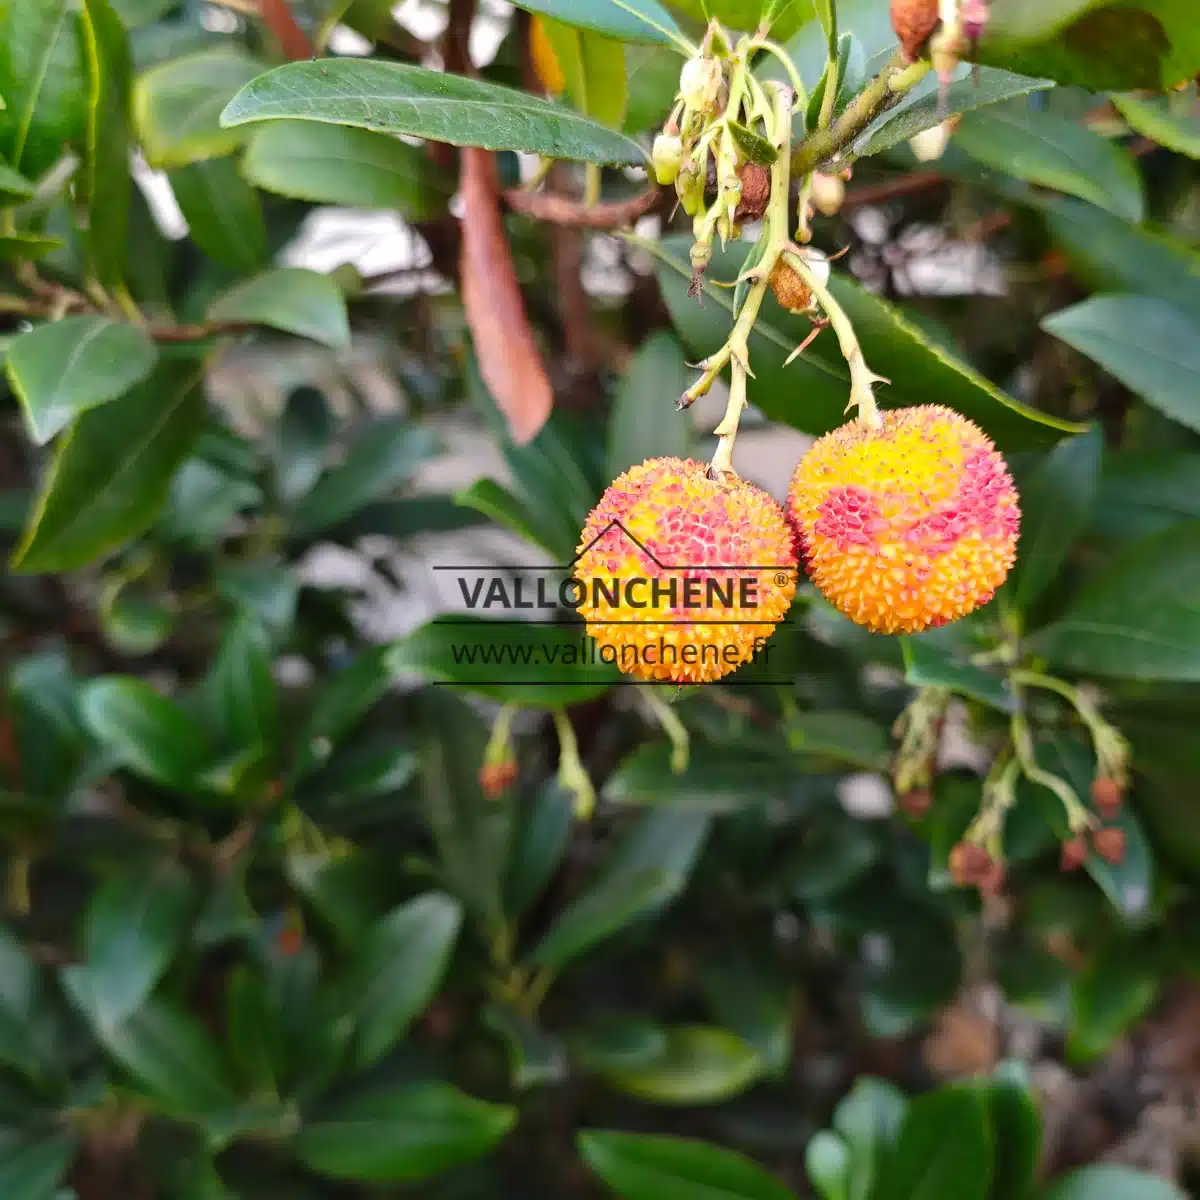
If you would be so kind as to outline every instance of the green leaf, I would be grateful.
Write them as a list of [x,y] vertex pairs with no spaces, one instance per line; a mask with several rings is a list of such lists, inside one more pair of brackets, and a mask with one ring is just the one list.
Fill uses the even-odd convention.
[[226,750],[274,749],[279,737],[278,701],[267,634],[260,623],[241,614],[229,623],[206,685],[210,712],[220,744]]
[[229,154],[244,141],[247,131],[225,127],[218,118],[237,92],[262,73],[263,64],[243,51],[224,46],[175,57],[144,72],[136,81],[133,99],[135,121],[144,155],[152,168],[167,169]]
[[562,106],[522,92],[477,80],[409,65],[354,58],[293,63],[274,69],[247,86],[231,101],[222,116],[224,128],[236,128],[248,122],[273,119],[298,119],[353,126],[395,135],[406,134],[455,145],[480,145],[489,150],[518,150],[556,158],[618,164],[645,164],[646,153],[629,139]]
[[626,44],[627,109],[623,126],[624,132],[632,135],[660,129],[665,121],[679,88],[681,61],[673,55],[663,54],[657,46],[645,44]]
[[955,80],[946,93],[944,107],[940,110],[936,87],[930,94],[917,97],[882,118],[868,134],[865,146],[859,153],[863,157],[879,154],[903,144],[919,134],[940,124],[952,114],[965,113],[1048,89],[1055,85],[1049,80],[1031,78],[992,68],[981,68],[977,85],[972,78]]
[[76,140],[85,130],[87,93],[79,25],[73,0],[8,0],[0,9],[0,94],[7,105],[0,114],[0,155],[11,167],[31,179],[37,179],[58,160],[67,144]]
[[306,1123],[291,1144],[298,1158],[308,1168],[329,1178],[373,1182],[416,1183],[487,1153],[505,1137],[517,1121],[514,1109],[479,1101],[440,1081],[404,1085],[340,1102]]
[[187,791],[194,787],[198,775],[206,764],[207,750],[202,733],[176,704],[156,691],[146,682],[132,678],[113,676],[94,680],[83,689],[80,700],[82,715],[93,735],[128,768],[156,783]]
[[34,1132],[0,1130],[0,1194],[7,1200],[47,1200],[59,1194],[55,1190],[62,1182],[78,1149],[79,1138],[72,1130],[49,1130]]
[[797,714],[787,722],[786,730],[790,746],[799,753],[832,760],[867,770],[885,770],[890,759],[890,739],[887,730],[861,714],[850,712],[809,712]]
[[483,1012],[485,1026],[504,1040],[508,1053],[510,1074],[513,1086],[519,1090],[562,1083],[569,1076],[569,1066],[563,1046],[557,1038],[547,1034],[527,1019],[509,1008],[491,1002]]
[[1097,1164],[1077,1169],[1051,1186],[1045,1194],[1045,1200],[1187,1200],[1187,1194],[1168,1181],[1127,1167],[1103,1164]]
[[992,1133],[993,1153],[991,1189],[988,1200],[1028,1200],[1034,1185],[1041,1154],[1041,1117],[1022,1068],[1011,1064],[1002,1064],[988,1081],[982,1085]]
[[579,1149],[588,1166],[623,1200],[675,1200],[686,1195],[690,1200],[795,1200],[794,1193],[749,1158],[728,1149],[692,1139],[585,1129],[578,1134]]
[[703,973],[704,990],[714,1017],[722,1026],[738,1036],[759,1054],[766,1070],[775,1078],[784,1078],[791,1063],[793,1043],[792,1026],[795,1013],[795,992],[782,972],[772,965],[745,953],[735,951],[709,963]]
[[391,682],[386,647],[378,647],[365,652],[322,686],[313,699],[307,717],[298,730],[296,760],[292,774],[293,782],[302,779],[328,758],[339,741],[355,727],[385,692]]
[[545,535],[539,528],[540,523],[535,513],[530,510],[520,498],[492,479],[483,477],[455,495],[455,503],[487,516],[504,528],[544,550],[553,558],[565,560],[568,556],[556,553],[556,539]]
[[1020,489],[1021,531],[1018,560],[1004,588],[1017,612],[1028,613],[1057,577],[1073,546],[1085,529],[1096,497],[1104,448],[1103,431],[1097,426],[1088,433],[1063,440],[1046,456],[1032,476]]
[[427,623],[391,646],[390,663],[393,672],[415,672],[427,680],[456,684],[476,694],[536,708],[554,708],[593,699],[621,681],[618,668],[600,660],[598,648],[580,624],[543,624],[521,619],[494,619],[470,616],[442,616]]
[[681,36],[676,22],[658,0],[516,0],[517,6],[528,11],[623,41],[650,42],[665,45],[678,45]]
[[1132,223],[1141,222],[1145,205],[1142,180],[1134,161],[1123,148],[1073,121],[1029,108],[1006,107],[966,114],[954,134],[956,144],[979,162],[1028,182],[1071,194],[1093,203]]
[[726,748],[702,743],[691,746],[687,768],[677,773],[671,763],[671,746],[662,742],[651,742],[638,747],[622,760],[604,785],[604,799],[610,803],[717,813],[734,812],[751,804],[762,805],[788,788],[795,775],[795,761],[781,753],[777,756],[763,755],[752,759],[732,756]]
[[609,937],[636,920],[657,912],[681,892],[710,828],[710,818],[703,814],[670,811],[653,813],[641,820],[627,835],[589,888],[564,910],[530,956],[535,963],[558,970],[598,942]]
[[578,111],[610,128],[620,129],[627,105],[625,49],[621,41],[579,29],[545,16],[542,25],[563,75],[567,94]]
[[971,698],[1002,712],[1011,713],[1016,711],[1016,702],[1011,688],[1003,677],[958,659],[942,646],[920,637],[905,637],[900,639],[903,652],[906,682],[914,688],[929,687],[942,687]]
[[1058,621],[1033,637],[1034,648],[1050,665],[1095,676],[1182,682],[1200,682],[1200,612],[1193,599],[1200,590],[1200,521],[1188,521],[1121,549],[1104,569],[1088,581]]
[[906,1098],[892,1083],[867,1076],[858,1079],[848,1094],[839,1104],[833,1116],[833,1126],[849,1152],[850,1158],[845,1200],[866,1200],[873,1195],[877,1180],[882,1181],[886,1164],[895,1147],[907,1106]]
[[[689,16],[697,23],[705,23],[712,17],[731,29],[754,34],[764,22],[770,22],[770,34],[775,41],[786,41],[807,21],[813,21],[814,0],[668,0],[670,7]],[[817,3],[832,3],[832,0],[817,0]]]
[[39,259],[64,246],[63,241],[58,238],[25,233],[0,235],[0,262],[12,262],[27,259]]
[[260,324],[338,348],[349,346],[350,332],[344,296],[331,277],[304,268],[278,267],[235,285],[215,299],[209,307],[207,315],[210,320],[251,325]]
[[184,462],[171,481],[167,509],[157,527],[164,538],[192,549],[213,549],[230,531],[230,526],[242,512],[260,506],[263,496],[257,485],[241,475],[236,475],[198,456]]
[[764,1075],[766,1065],[756,1050],[734,1034],[719,1028],[703,1026],[676,1026],[668,1029],[662,1053],[651,1060],[625,1069],[610,1067],[602,1073],[609,1084],[620,1091],[650,1103],[683,1106],[695,1106],[720,1103],[744,1092]]
[[157,359],[156,348],[144,331],[132,325],[97,315],[79,315],[47,323],[15,338],[7,349],[4,367],[9,381],[22,406],[31,439],[41,446],[66,427],[76,414],[118,398],[148,375]]
[[941,1200],[952,1195],[958,1200],[985,1200],[989,1194],[991,1146],[984,1102],[975,1089],[953,1085],[919,1097],[908,1104],[894,1154],[881,1181],[880,1200]]
[[4,163],[0,162],[0,204],[9,204],[15,202],[22,202],[33,196],[35,189],[33,184],[23,176]]
[[653,457],[689,457],[695,440],[690,422],[673,411],[674,400],[689,387],[691,376],[683,350],[676,338],[668,332],[657,331],[641,343],[618,387],[609,421],[605,477],[614,480],[627,469]]
[[349,451],[343,464],[326,473],[297,505],[292,514],[293,523],[299,531],[309,535],[326,530],[351,516],[368,503],[385,497],[400,484],[408,480],[420,464],[438,449],[438,441],[429,429],[405,417],[397,417],[372,424],[362,431]]
[[5,926],[0,926],[0,1062],[17,1070],[32,1080],[39,1083],[60,1074],[57,1022],[45,1020],[49,1010],[43,995],[39,970],[20,941]]
[[85,756],[93,747],[79,712],[78,684],[64,652],[47,649],[13,664],[8,676],[8,699],[20,756],[22,782],[28,794],[62,801],[70,794]]
[[88,213],[89,250],[97,278],[105,285],[118,286],[122,283],[133,184],[130,172],[132,67],[128,38],[120,18],[108,0],[84,0],[81,25],[89,80],[86,139],[85,194]]
[[230,974],[225,998],[227,1042],[231,1063],[239,1078],[248,1087],[261,1094],[277,1093],[279,1081],[278,1065],[284,1057],[283,1031],[278,1014],[274,1011],[266,980],[244,964],[238,964]]
[[282,498],[289,503],[296,501],[307,493],[321,476],[338,424],[322,393],[314,388],[302,386],[295,389],[289,396],[277,429],[277,440],[273,450],[277,487]]
[[845,1142],[835,1134],[827,1130],[820,1130],[811,1138],[806,1148],[805,1163],[808,1178],[824,1200],[849,1200],[850,1154]]
[[347,1012],[355,1027],[354,1063],[361,1070],[374,1065],[402,1039],[414,1019],[421,1013],[436,992],[449,963],[462,921],[462,908],[451,896],[431,891],[408,902],[390,913],[371,931],[350,970],[346,991],[351,1004]]
[[268,261],[267,235],[259,196],[242,178],[232,157],[225,156],[187,164],[170,171],[168,177],[172,191],[188,226],[190,236],[202,250],[216,261],[240,274],[252,274],[263,269]]
[[1200,68],[1200,45],[1189,0],[1141,0],[1137,4],[1108,6],[1095,0],[1050,0],[1042,5],[1033,0],[1000,0],[992,6],[987,34],[974,57],[981,62],[1054,79],[1059,83],[1099,91],[1142,89],[1162,91],[1194,76]]
[[148,529],[167,499],[171,478],[199,434],[206,411],[200,371],[192,361],[162,361],[149,376],[126,395],[77,418],[56,447],[54,459],[45,477],[31,525],[13,558],[13,568],[25,572],[58,572],[82,567]]
[[112,0],[117,15],[128,30],[156,21],[178,6],[178,0]]
[[1142,96],[1130,93],[1113,95],[1109,98],[1134,131],[1176,152],[1195,158],[1200,158],[1200,119],[1196,111],[1197,98],[1194,89],[1188,89],[1183,94],[1173,93],[1163,96]]
[[550,882],[562,862],[569,843],[574,814],[571,798],[553,779],[543,785],[516,830],[510,850],[505,888],[505,908],[512,916],[519,916],[530,907]]
[[94,894],[86,910],[83,940],[85,963],[90,983],[93,1019],[108,1028],[117,1025],[133,1014],[153,991],[180,949],[197,901],[190,875],[170,861],[149,864],[138,862],[108,877]]
[[443,214],[454,191],[454,181],[438,168],[422,147],[413,146],[394,137],[368,130],[313,121],[281,121],[266,124],[252,134],[241,163],[241,172],[250,183],[271,192],[316,203],[358,208],[396,210],[409,221],[429,219]]
[[793,895],[808,903],[828,899],[846,890],[865,875],[880,859],[879,842],[866,823],[846,818],[843,814],[818,815],[805,834],[803,843],[788,860],[787,873]]
[[1081,1065],[1093,1062],[1111,1052],[1115,1043],[1145,1017],[1159,996],[1161,967],[1149,954],[1137,947],[1116,943],[1097,956],[1076,979],[1072,988],[1070,1022],[1068,1029],[1067,1054],[1071,1064]]
[[1200,431],[1200,353],[1195,342],[1195,316],[1156,296],[1111,295],[1097,296],[1043,319],[1041,327],[1093,360],[1168,417],[1194,430]]
[[[1063,421],[1022,405],[937,346],[890,305],[835,270],[829,288],[854,325],[866,360],[873,369],[894,382],[877,390],[881,407],[893,407],[927,403],[931,395],[980,425],[1006,451],[1053,444],[1065,432],[1081,432],[1085,427]],[[784,360],[812,329],[807,319],[784,313],[769,296],[750,339],[750,356],[756,378],[749,380],[749,399],[768,416],[813,434],[824,434],[844,424],[850,376],[834,336],[820,335],[804,355],[785,369]],[[704,306],[686,296],[692,275],[684,239],[674,237],[658,242],[637,243],[660,261],[659,282],[677,330],[696,360],[715,352],[730,334],[733,301],[728,289],[703,284]],[[717,249],[707,272],[709,279],[733,280],[746,252],[734,249],[724,253]]]

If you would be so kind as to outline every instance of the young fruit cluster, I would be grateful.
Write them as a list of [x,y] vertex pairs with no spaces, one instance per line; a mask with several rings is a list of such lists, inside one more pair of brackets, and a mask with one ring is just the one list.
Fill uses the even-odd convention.
[[[730,482],[693,460],[651,459],[625,473],[609,487],[584,527],[574,572],[587,597],[580,609],[591,633],[621,669],[640,678],[695,683],[717,680],[751,659],[791,606],[798,563],[802,561],[816,587],[844,614],[875,632],[912,633],[962,617],[989,600],[1013,563],[1019,522],[1018,497],[1002,458],[978,427],[947,408],[925,406],[885,414],[878,429],[853,421],[816,442],[795,470],[786,508],[736,475]],[[641,598],[626,585],[644,580]]]

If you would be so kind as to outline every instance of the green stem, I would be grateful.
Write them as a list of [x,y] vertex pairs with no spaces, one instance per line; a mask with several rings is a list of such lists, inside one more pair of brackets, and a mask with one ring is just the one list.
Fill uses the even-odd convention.
[[1092,817],[1068,783],[1059,777],[1041,768],[1037,763],[1031,733],[1026,719],[1021,712],[1012,716],[1011,727],[1012,741],[1021,770],[1029,780],[1052,791],[1063,805],[1071,833],[1076,836],[1085,833],[1092,825]]
[[807,108],[808,99],[807,92],[800,74],[790,56],[782,47],[769,39],[756,37],[747,45],[748,55],[757,50],[761,50],[776,57],[784,67],[796,97],[795,106],[803,109]]
[[645,688],[642,694],[643,700],[652,715],[672,743],[671,768],[674,773],[681,774],[687,769],[690,753],[690,736],[686,727],[672,706],[663,699],[655,687]]
[[559,785],[574,796],[576,813],[583,820],[589,819],[594,813],[596,799],[594,786],[579,755],[578,744],[568,716],[564,709],[554,708],[552,714],[560,746],[560,758],[558,774]]
[[600,165],[593,163],[587,163],[585,173],[585,188],[584,199],[585,207],[593,208],[600,202],[602,175]]
[[877,429],[882,426],[882,420],[872,391],[875,382],[889,382],[874,374],[867,365],[851,321],[824,283],[810,267],[802,254],[789,251],[784,253],[784,260],[803,280],[819,303],[834,330],[851,375],[851,393],[847,409],[856,408],[859,420],[868,428]]
[[832,159],[857,139],[861,134],[880,114],[893,105],[930,71],[930,64],[924,62],[910,65],[905,60],[902,51],[898,50],[887,65],[827,128],[819,129],[796,146],[792,155],[792,172],[802,176]]

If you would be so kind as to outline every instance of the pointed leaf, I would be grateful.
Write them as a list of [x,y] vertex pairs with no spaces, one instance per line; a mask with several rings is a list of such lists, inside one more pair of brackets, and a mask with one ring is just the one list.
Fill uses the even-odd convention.
[[623,41],[653,42],[665,45],[677,44],[681,35],[674,19],[657,0],[515,0],[518,7],[545,17],[549,17]]
[[32,440],[41,445],[53,438],[80,412],[118,398],[148,375],[157,359],[157,350],[144,331],[130,324],[95,315],[79,315],[44,324],[14,339],[6,351],[5,371],[22,407]]
[[48,1200],[59,1195],[55,1189],[63,1180],[78,1149],[79,1141],[75,1131],[50,1129],[36,1132],[20,1132],[8,1129],[0,1131],[0,1194],[7,1200]]
[[236,285],[215,299],[209,307],[207,315],[210,320],[251,325],[260,324],[338,348],[347,346],[351,340],[344,296],[330,277],[308,269],[293,267],[277,267]]
[[232,158],[220,157],[184,165],[169,172],[168,178],[173,194],[188,225],[189,235],[204,252],[221,264],[240,274],[251,274],[264,268],[268,260],[267,238],[261,203],[257,194],[244,180]]
[[991,1144],[983,1099],[972,1088],[951,1086],[926,1094],[908,1103],[894,1154],[880,1182],[880,1200],[942,1200],[950,1195],[962,1200],[984,1200],[989,1195]]
[[1200,118],[1197,114],[1195,89],[1188,89],[1182,94],[1174,93],[1163,96],[1140,96],[1132,93],[1113,95],[1111,100],[1121,114],[1135,131],[1172,150],[1195,159],[1200,157]]
[[1045,1194],[1045,1200],[1187,1200],[1187,1194],[1175,1185],[1160,1177],[1147,1174],[1128,1167],[1105,1164],[1097,1164],[1077,1169],[1053,1184]]
[[488,150],[519,150],[557,158],[619,164],[645,164],[646,153],[629,139],[561,106],[510,88],[410,65],[352,58],[286,64],[259,77],[235,96],[221,117],[228,137],[247,122],[285,118],[361,127],[383,133],[412,135],[461,146],[478,146]]

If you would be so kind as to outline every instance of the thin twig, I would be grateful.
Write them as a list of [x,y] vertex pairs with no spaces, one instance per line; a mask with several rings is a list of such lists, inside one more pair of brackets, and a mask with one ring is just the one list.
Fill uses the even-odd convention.
[[602,230],[618,228],[632,223],[655,208],[666,194],[661,188],[653,187],[627,200],[602,203],[590,206],[578,199],[550,192],[531,193],[520,189],[510,189],[503,193],[503,199],[510,209],[544,222],[584,229]]

